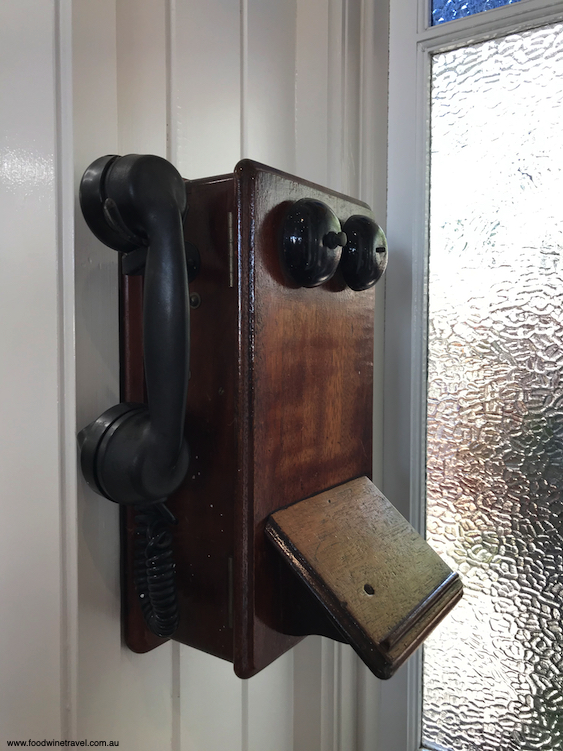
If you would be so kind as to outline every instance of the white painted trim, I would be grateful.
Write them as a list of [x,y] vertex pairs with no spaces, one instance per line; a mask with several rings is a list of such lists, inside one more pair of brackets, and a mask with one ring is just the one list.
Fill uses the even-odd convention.
[[[389,103],[388,239],[391,247],[387,284],[386,317],[386,392],[384,491],[416,528],[424,529],[424,509],[421,500],[424,495],[425,477],[426,327],[428,160],[426,149],[429,131],[430,57],[432,53],[557,21],[563,18],[563,3],[559,0],[522,0],[518,3],[433,27],[428,27],[427,3],[423,0],[390,0],[390,84]],[[382,686],[380,738],[381,748],[387,751],[414,751],[420,747],[422,655],[418,652],[388,685]]]
[[[525,29],[559,20],[563,14],[563,5],[561,0],[521,0],[515,3],[434,26],[425,25],[420,28],[418,35],[418,41],[427,42],[441,40],[447,44],[463,43],[468,44],[491,37]],[[423,7],[424,0],[421,0],[419,7]]]
[[[427,122],[424,57],[416,44],[418,30],[426,19],[427,5],[413,0],[391,0],[390,21],[388,208],[387,231],[390,248],[390,262],[387,275],[386,322],[384,492],[415,527],[421,528],[420,503],[423,485],[423,418],[420,407],[425,387],[424,358],[425,338],[418,333],[424,331],[425,270],[424,266],[426,235],[424,216],[426,172],[426,161],[423,157]],[[419,693],[421,666],[420,651],[387,683],[381,687],[380,722],[379,741],[384,751],[414,751],[419,747],[420,731]]]
[[1,569],[2,628],[0,632],[0,728],[2,744],[8,739],[59,737],[62,728],[64,688],[61,622],[61,484],[60,339],[61,331],[59,285],[60,248],[56,209],[58,201],[57,109],[59,94],[57,76],[56,2],[52,0],[39,4],[24,0],[5,0],[0,6],[0,42],[2,46],[0,166],[0,223],[2,227],[2,275],[0,279],[0,382],[1,386],[0,471],[3,493],[0,511],[3,539],[0,553]]
[[[388,7],[373,0],[363,0],[360,5],[344,0],[333,0],[329,7],[329,51],[329,71],[328,88],[330,95],[328,142],[328,177],[331,186],[361,198],[372,206],[379,221],[384,225],[386,212],[388,43]],[[379,683],[349,647],[324,641],[322,645],[322,751],[372,750],[377,748],[376,706],[379,699]],[[380,331],[376,334],[374,420],[374,478],[380,485],[382,476],[383,416],[383,316],[385,289],[382,284],[376,291],[376,330],[380,325]],[[334,720],[331,724],[327,717],[331,700]]]
[[59,336],[59,420],[61,475],[61,703],[62,712],[61,725],[63,739],[70,740],[77,738],[78,648],[78,633],[77,484],[75,328],[74,210],[75,206],[73,121],[72,16],[72,0],[56,0],[56,29],[57,138],[56,155],[58,244]]
[[[367,202],[372,208],[377,221],[385,228],[387,211],[387,151],[388,129],[388,36],[389,22],[388,5],[370,0],[363,0],[361,9],[360,70],[359,112],[359,198]],[[374,430],[373,467],[375,484],[381,487],[383,472],[383,396],[384,326],[385,276],[376,288],[376,332],[374,374]]]

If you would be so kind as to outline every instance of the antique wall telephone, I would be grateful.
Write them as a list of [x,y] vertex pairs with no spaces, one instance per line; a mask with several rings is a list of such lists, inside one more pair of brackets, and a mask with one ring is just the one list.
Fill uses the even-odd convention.
[[307,634],[316,633],[349,643],[378,677],[390,677],[462,595],[461,581],[370,482],[371,464],[374,285],[386,269],[386,240],[366,204],[245,159],[232,174],[185,182],[172,165],[157,156],[100,157],[85,172],[81,186],[81,205],[87,223],[99,240],[122,253],[122,403],[107,410],[79,434],[82,470],[90,487],[123,507],[125,638],[132,650],[146,652],[170,637],[232,661],[239,677],[251,677]]

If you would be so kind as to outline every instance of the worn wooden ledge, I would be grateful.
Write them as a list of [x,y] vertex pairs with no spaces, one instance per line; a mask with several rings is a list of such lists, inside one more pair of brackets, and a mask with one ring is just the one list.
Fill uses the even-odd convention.
[[298,576],[328,613],[333,623],[373,672],[380,678],[389,678],[463,595],[460,579],[366,477],[361,477],[292,505],[271,515],[266,526],[266,534],[288,565]]

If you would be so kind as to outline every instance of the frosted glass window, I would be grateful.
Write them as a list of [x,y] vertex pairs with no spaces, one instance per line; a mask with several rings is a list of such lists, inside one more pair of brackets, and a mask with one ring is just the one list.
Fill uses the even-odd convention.
[[432,7],[431,11],[432,25],[436,25],[447,21],[451,21],[488,10],[517,2],[519,0],[432,0]]
[[423,746],[458,751],[526,751],[563,749],[563,24],[558,24],[435,55],[432,69],[427,444],[427,540],[465,580],[465,598],[428,640],[424,653],[423,686]]

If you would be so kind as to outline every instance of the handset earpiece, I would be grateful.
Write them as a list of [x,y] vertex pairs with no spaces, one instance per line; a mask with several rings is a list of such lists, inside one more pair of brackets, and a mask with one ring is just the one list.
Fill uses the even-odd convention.
[[148,405],[122,403],[109,409],[79,433],[82,471],[88,484],[98,493],[115,502],[127,504],[153,504],[167,498],[181,483],[187,473],[189,454],[184,435],[184,419],[189,372],[189,297],[182,220],[186,207],[186,194],[183,180],[173,165],[160,157],[148,155],[104,156],[91,164],[84,174],[80,191],[80,202],[85,219],[93,233],[109,247],[127,253],[143,245],[148,247],[145,270],[143,321],[144,358]]

